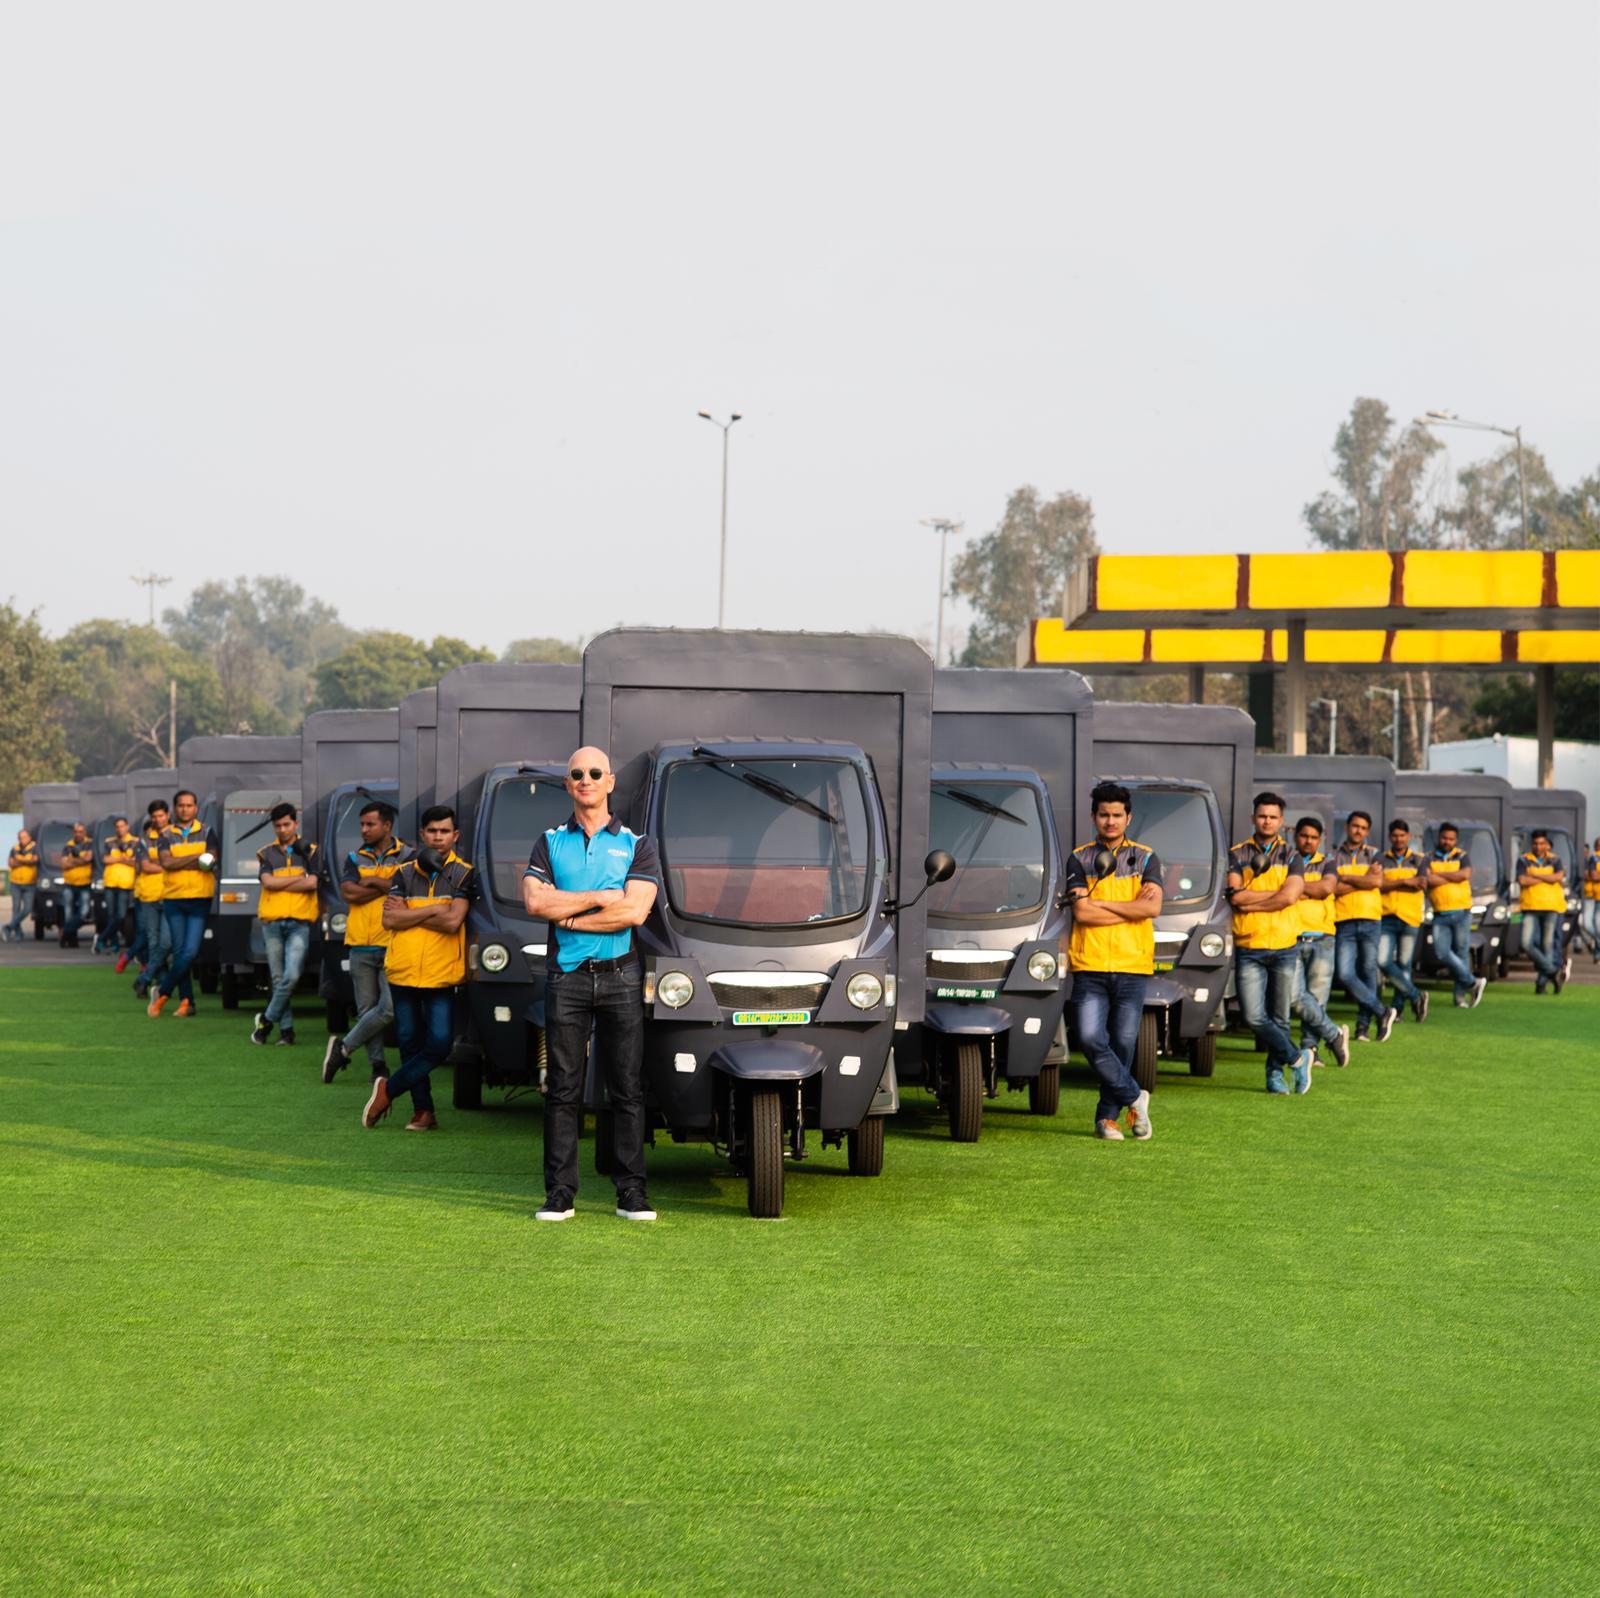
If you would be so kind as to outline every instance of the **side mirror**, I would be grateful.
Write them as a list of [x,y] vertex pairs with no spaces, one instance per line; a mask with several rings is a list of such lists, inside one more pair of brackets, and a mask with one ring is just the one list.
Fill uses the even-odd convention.
[[956,862],[952,855],[943,850],[934,850],[926,857],[924,865],[927,887],[949,880],[956,872]]

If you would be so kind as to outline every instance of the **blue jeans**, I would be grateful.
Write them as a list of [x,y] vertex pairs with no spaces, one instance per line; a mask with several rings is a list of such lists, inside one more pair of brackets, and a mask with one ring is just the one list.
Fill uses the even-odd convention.
[[1600,899],[1585,898],[1582,903],[1579,920],[1579,930],[1593,951],[1600,951]]
[[346,1051],[353,1055],[357,1048],[365,1044],[369,1065],[375,1072],[385,1069],[384,1034],[395,1013],[391,992],[385,973],[386,950],[381,947],[357,947],[346,949],[357,1012],[357,1019],[343,1040]]
[[132,954],[142,965],[141,979],[147,986],[157,980],[171,959],[172,946],[161,900],[135,902],[136,935]]
[[311,924],[304,920],[281,918],[261,921],[261,929],[271,982],[271,994],[264,1012],[264,1019],[287,1033],[295,1030],[291,1005],[292,995],[301,975],[310,944]]
[[422,988],[393,985],[389,989],[393,1002],[401,1059],[400,1067],[388,1080],[388,1094],[392,1101],[410,1092],[415,1112],[433,1109],[429,1073],[448,1058],[453,1042],[453,988]]
[[170,947],[169,965],[159,984],[159,993],[168,997],[176,990],[181,1000],[193,1000],[190,969],[202,946],[210,905],[210,899],[196,899],[163,900],[162,906],[165,928]]
[[1455,998],[1459,1000],[1467,995],[1476,984],[1470,968],[1471,910],[1462,909],[1448,912],[1436,912],[1432,924],[1432,943],[1435,958],[1453,977]]
[[83,923],[88,920],[91,912],[92,888],[88,886],[64,886],[62,890],[63,919],[61,936],[63,941],[75,938]]
[[12,905],[12,915],[7,927],[8,931],[20,939],[22,922],[32,911],[36,889],[34,884],[19,884],[12,882],[9,888]]
[[1294,1044],[1290,1030],[1292,1009],[1300,974],[1300,960],[1296,946],[1280,950],[1239,949],[1235,951],[1235,982],[1245,1021],[1266,1049],[1268,1071],[1288,1069],[1299,1059],[1301,1051]]
[[1536,986],[1542,992],[1547,980],[1557,974],[1563,963],[1558,946],[1562,913],[1554,910],[1522,912],[1523,946],[1538,974]]
[[1313,1038],[1332,1043],[1339,1035],[1339,1028],[1327,1017],[1326,1010],[1331,994],[1335,964],[1334,937],[1326,935],[1302,938],[1296,947],[1299,967],[1292,1012],[1300,1019],[1302,1044],[1308,1044]]
[[106,911],[107,917],[104,937],[106,945],[113,950],[121,948],[124,925],[133,891],[128,888],[107,888],[105,892]]
[[[1397,917],[1385,916],[1381,923],[1378,960],[1381,976],[1393,985],[1396,1006],[1400,1000],[1415,1001],[1419,994],[1411,975],[1420,928],[1409,925]],[[1381,980],[1378,986],[1381,999]]]
[[1101,1083],[1095,1114],[1096,1122],[1115,1119],[1137,1100],[1141,1091],[1132,1072],[1149,978],[1145,975],[1074,970],[1072,994],[1079,1044]]
[[1380,923],[1377,919],[1352,919],[1338,923],[1336,933],[1336,968],[1338,980],[1358,1006],[1357,1035],[1365,1035],[1370,1023],[1381,1019],[1386,1010],[1378,991]]

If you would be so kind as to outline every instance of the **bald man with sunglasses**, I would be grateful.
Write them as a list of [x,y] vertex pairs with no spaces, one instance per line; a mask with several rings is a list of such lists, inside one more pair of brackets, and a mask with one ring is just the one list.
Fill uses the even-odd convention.
[[578,1143],[584,1070],[592,1031],[615,1128],[616,1215],[631,1220],[655,1220],[647,1199],[644,1147],[645,1118],[642,1079],[644,1013],[641,963],[633,947],[632,930],[648,918],[660,886],[660,869],[653,841],[626,828],[608,809],[616,780],[604,751],[585,746],[571,757],[565,785],[574,807],[570,820],[545,832],[535,841],[523,881],[523,903],[530,916],[549,922],[545,1000],[548,1065],[545,1099],[544,1168],[547,1197],[536,1218],[556,1222],[573,1218],[578,1187]]

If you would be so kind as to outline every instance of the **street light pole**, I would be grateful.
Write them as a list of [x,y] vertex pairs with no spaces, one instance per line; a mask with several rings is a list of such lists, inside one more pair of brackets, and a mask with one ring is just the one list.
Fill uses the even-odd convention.
[[1430,428],[1445,426],[1469,430],[1493,432],[1515,440],[1519,496],[1520,520],[1523,546],[1528,547],[1529,534],[1522,429],[1520,425],[1510,428],[1463,419],[1452,412],[1444,410],[1430,410],[1415,419],[1415,425]]
[[732,426],[741,419],[741,413],[732,413],[726,423],[718,422],[709,412],[702,410],[696,414],[721,429],[723,437],[721,490],[720,547],[717,628],[721,631],[725,625],[725,605],[729,458],[729,436]]
[[171,582],[171,577],[147,573],[140,575],[133,575],[131,579],[135,584],[146,588],[148,593],[149,606],[148,625],[154,626],[154,596],[156,587],[165,585]]
[[945,518],[923,518],[920,524],[938,532],[940,536],[940,567],[934,662],[937,667],[942,663],[944,639],[944,610],[947,568],[947,548],[949,534],[964,530],[964,522]]
[[1329,728],[1328,752],[1330,756],[1336,754],[1336,735],[1338,712],[1338,700],[1331,698],[1321,698],[1315,701],[1318,705],[1327,708],[1330,717]]
[[1367,692],[1368,697],[1389,697],[1392,704],[1391,735],[1392,751],[1391,759],[1396,771],[1400,769],[1401,761],[1400,738],[1400,706],[1401,694],[1399,689],[1368,687]]

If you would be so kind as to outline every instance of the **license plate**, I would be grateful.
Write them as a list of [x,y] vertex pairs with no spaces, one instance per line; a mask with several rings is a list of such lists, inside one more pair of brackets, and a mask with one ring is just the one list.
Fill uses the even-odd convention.
[[1154,971],[1159,972],[1166,972],[1175,969],[1175,962],[1171,961],[1158,961],[1154,963]]
[[811,1010],[772,1010],[768,1011],[735,1011],[732,1018],[733,1024],[737,1026],[776,1026],[809,1024],[812,1014]]
[[999,991],[996,987],[987,988],[948,986],[940,986],[935,989],[935,997],[942,999],[990,999],[996,997]]

